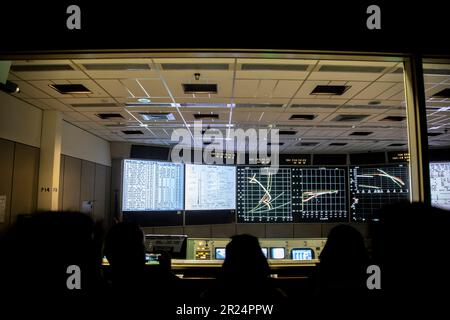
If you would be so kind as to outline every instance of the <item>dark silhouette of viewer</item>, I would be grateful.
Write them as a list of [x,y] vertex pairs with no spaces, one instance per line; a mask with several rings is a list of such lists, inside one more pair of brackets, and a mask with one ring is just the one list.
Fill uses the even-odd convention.
[[[92,296],[97,292],[100,281],[100,256],[94,232],[94,223],[91,218],[81,213],[73,212],[43,212],[25,216],[20,216],[17,222],[10,228],[2,242],[1,275],[2,290],[12,299],[17,298],[21,301],[37,303],[48,298],[65,299],[69,302],[74,302],[73,298]],[[80,288],[70,289],[67,284],[67,280],[70,275],[67,271],[70,265],[78,266],[80,270]]]
[[369,264],[369,257],[362,235],[354,228],[348,225],[338,225],[331,230],[326,243],[319,257],[320,261],[317,283],[318,295],[322,297],[328,297],[332,299],[347,299],[353,296],[359,296],[366,291],[366,280],[367,278],[366,271]]
[[244,234],[231,237],[231,241],[226,247],[226,254],[221,271],[214,286],[202,294],[206,301],[219,303],[230,302],[242,303],[261,302],[280,303],[284,301],[286,297],[283,292],[275,287],[271,281],[269,264],[263,253],[257,238],[250,235]]
[[382,303],[387,303],[397,310],[428,310],[432,304],[435,311],[437,307],[445,308],[448,295],[441,291],[450,288],[450,265],[448,257],[450,221],[450,212],[429,206],[422,203],[400,203],[383,208],[380,213],[380,223],[371,225],[374,263],[380,266],[381,271]]
[[157,267],[158,277],[159,281],[176,281],[181,280],[173,273],[172,268],[172,258],[169,252],[168,252],[164,250],[157,250],[152,253],[158,255],[158,269]]
[[144,288],[145,252],[144,234],[141,228],[136,223],[126,222],[122,222],[111,227],[105,239],[104,248],[104,253],[110,265],[111,277],[111,287],[116,292],[122,292],[125,294],[130,294],[130,290],[140,290]]

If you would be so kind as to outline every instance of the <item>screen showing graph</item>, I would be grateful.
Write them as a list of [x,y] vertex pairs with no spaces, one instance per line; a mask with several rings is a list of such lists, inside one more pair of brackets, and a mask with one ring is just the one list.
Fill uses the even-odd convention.
[[303,168],[293,168],[293,214],[298,217],[298,221],[305,222],[317,222],[322,221],[335,222],[348,220],[348,215],[346,189],[346,168],[320,167]]
[[279,167],[277,171],[269,167],[248,167],[238,167],[237,172],[237,208],[238,222],[293,222],[292,207],[292,168]]
[[276,170],[269,167],[260,167],[242,166],[237,169],[237,210],[238,222],[262,222],[266,223],[340,221],[348,220],[346,188],[346,168],[292,167],[280,167]]
[[186,164],[185,210],[236,210],[236,166],[202,165]]
[[349,168],[350,182],[351,204],[350,210],[353,221],[379,221],[377,211],[385,205],[402,201],[409,200],[409,169],[407,164],[400,164],[402,165],[360,167],[356,166]]
[[442,162],[438,163],[430,163],[430,177],[431,197],[432,205],[443,209],[450,210],[450,162]]
[[122,211],[175,211],[183,209],[184,185],[184,169],[183,165],[174,163],[142,160],[132,160],[128,159],[123,161],[123,178]]

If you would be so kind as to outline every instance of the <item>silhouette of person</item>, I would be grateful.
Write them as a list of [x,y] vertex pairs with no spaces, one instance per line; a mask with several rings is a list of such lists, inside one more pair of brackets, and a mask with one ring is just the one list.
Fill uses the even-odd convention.
[[108,232],[105,239],[103,251],[110,265],[111,277],[111,287],[115,293],[121,292],[125,294],[132,292],[140,291],[144,288],[145,252],[144,233],[138,224],[130,222],[122,222],[113,226]]
[[428,313],[431,305],[435,306],[432,310],[437,310],[446,306],[446,295],[442,293],[442,289],[450,287],[449,263],[445,256],[448,251],[448,232],[450,228],[450,212],[421,203],[400,203],[384,207],[380,213],[380,224],[371,225],[374,263],[380,267],[381,273],[381,303],[388,305],[394,310],[405,311],[409,310],[413,307],[416,313],[421,308]]
[[246,303],[259,302],[282,303],[286,298],[285,294],[274,286],[270,277],[270,268],[268,262],[263,253],[257,238],[247,234],[232,236],[232,239],[226,247],[226,253],[221,272],[217,277],[215,285],[210,289],[203,293],[202,297],[207,301],[221,303],[227,302]]
[[[348,225],[338,225],[331,230],[326,243],[319,257],[320,261],[317,283],[318,295],[322,297],[328,297],[334,300],[343,297],[343,294],[348,295],[358,296],[362,293],[366,292],[366,271],[369,264],[369,257],[362,235],[354,228]],[[348,296],[343,299],[348,299]]]
[[[94,232],[94,224],[91,218],[81,213],[73,212],[44,212],[20,217],[16,223],[10,228],[2,242],[1,276],[2,290],[7,293],[8,299],[21,301],[23,306],[41,305],[45,306],[48,301],[52,301],[53,307],[62,303],[74,303],[81,307],[81,302],[87,302],[98,292],[100,280],[100,256]],[[14,310],[18,312],[26,311],[25,309]]]
[[152,253],[158,255],[158,277],[160,280],[167,281],[175,281],[180,280],[172,271],[172,264],[171,260],[172,260],[170,253],[164,250],[156,250]]

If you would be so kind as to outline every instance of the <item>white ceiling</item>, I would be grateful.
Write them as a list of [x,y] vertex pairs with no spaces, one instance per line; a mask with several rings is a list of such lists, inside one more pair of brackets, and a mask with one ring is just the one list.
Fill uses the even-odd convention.
[[[330,153],[405,149],[407,142],[406,121],[395,122],[381,121],[387,116],[406,116],[403,77],[401,63],[391,62],[267,59],[170,58],[164,59],[107,59],[14,61],[9,79],[19,85],[21,92],[14,95],[42,109],[62,110],[65,120],[98,136],[110,141],[124,141],[157,145],[170,145],[172,131],[177,128],[192,128],[195,113],[218,114],[218,120],[203,120],[204,127],[218,127],[226,136],[228,128],[276,128],[296,131],[294,135],[280,135],[280,151],[287,153]],[[450,146],[450,135],[445,131],[449,126],[450,100],[431,98],[433,94],[450,86],[450,73],[445,75],[435,74],[425,75],[429,131],[444,133],[429,139],[432,146]],[[213,95],[201,95],[185,94],[182,89],[182,83],[214,83],[218,85],[218,93]],[[84,84],[93,93],[68,95],[59,93],[48,85],[65,83]],[[342,96],[317,96],[309,94],[318,85],[345,85],[350,87]],[[50,71],[17,71],[17,66],[68,65],[70,70]],[[175,119],[170,121],[145,121],[139,113],[143,112],[172,113]],[[334,121],[338,115],[366,115],[361,121]],[[98,117],[98,113],[119,113],[123,118],[103,120]],[[137,103],[139,98],[149,98],[153,105],[137,106],[126,106],[126,103]],[[293,114],[314,115],[314,120],[288,120]],[[450,69],[449,65],[425,65],[424,69]],[[367,136],[351,136],[354,131],[373,132]],[[123,130],[141,130],[143,134],[126,135]],[[299,143],[318,142],[313,146],[301,146]],[[330,146],[329,143],[348,143],[342,146]],[[200,80],[195,80],[194,73],[200,73]],[[117,68],[128,63],[128,69]],[[194,106],[183,106],[183,104],[202,104]],[[371,105],[376,100],[379,104]]]

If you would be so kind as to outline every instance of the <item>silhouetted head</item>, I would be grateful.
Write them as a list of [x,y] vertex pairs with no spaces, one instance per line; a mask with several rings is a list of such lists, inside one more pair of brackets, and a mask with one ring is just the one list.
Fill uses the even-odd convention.
[[170,253],[164,250],[156,250],[152,253],[160,255],[159,256],[158,259],[159,263],[159,267],[162,272],[170,273],[171,271],[171,257]]
[[250,235],[245,234],[241,235],[238,235],[231,237],[231,241],[226,247],[226,256],[223,265],[223,269],[226,275],[227,275],[239,278],[246,278],[251,279],[266,278],[270,275],[270,271],[268,263],[263,253],[257,238]]
[[359,232],[354,228],[348,225],[338,225],[330,231],[326,244],[319,258],[320,262],[319,271],[320,269],[320,279],[322,288],[333,289],[350,289],[361,288],[365,286],[365,274],[369,259],[363,238]]
[[123,222],[113,226],[107,234],[104,245],[104,254],[107,258],[113,270],[141,270],[145,264],[145,245],[144,241],[145,237],[143,231],[137,224],[129,222]]
[[354,227],[347,225],[338,225],[331,230],[328,236],[327,242],[320,255],[320,259],[321,263],[330,263],[353,262],[358,261],[367,262],[368,256],[362,235]]
[[[91,218],[81,213],[73,212],[41,212],[19,220],[9,231],[5,239],[5,246],[7,258],[5,261],[10,272],[8,280],[13,284],[14,288],[24,293],[30,293],[37,290],[41,294],[58,294],[65,293],[78,294],[90,288],[93,280],[97,275],[99,258],[94,239],[94,224]],[[67,268],[72,265],[77,265],[81,271],[81,290],[68,290],[66,283],[68,277]]]
[[450,229],[450,212],[429,206],[422,203],[402,203],[384,207],[381,212],[380,223],[371,226],[375,263],[380,265],[381,269],[383,288],[393,292],[399,292],[410,295],[422,296],[426,291],[427,295],[440,292],[440,287],[444,288],[450,286],[450,278],[448,274],[449,263],[447,258],[442,258],[448,251],[449,242],[448,233]]

